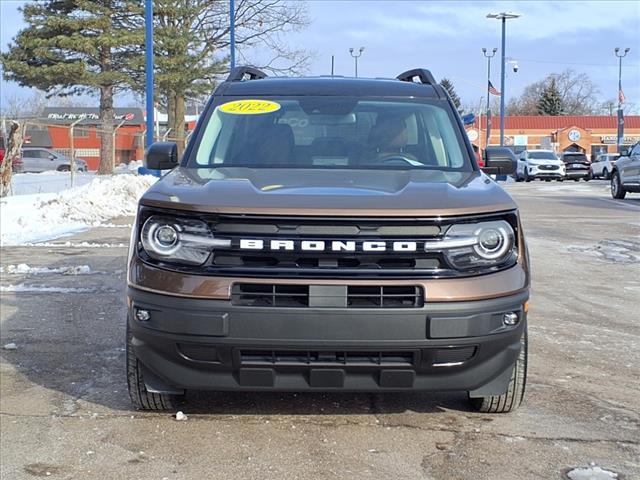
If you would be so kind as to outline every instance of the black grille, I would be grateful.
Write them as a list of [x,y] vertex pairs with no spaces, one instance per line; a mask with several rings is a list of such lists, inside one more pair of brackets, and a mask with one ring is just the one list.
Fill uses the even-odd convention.
[[[240,306],[265,307],[335,307],[358,308],[419,308],[423,306],[424,300],[423,288],[419,286],[341,286],[334,287],[329,291],[320,288],[312,290],[309,285],[261,284],[234,284],[232,290],[232,304]],[[317,297],[322,297],[324,293],[330,295],[330,299],[312,298],[312,291],[317,291]]]
[[347,306],[351,308],[415,308],[423,306],[423,291],[422,287],[414,286],[347,286]]
[[309,287],[306,285],[286,285],[264,284],[235,284],[232,289],[232,303],[236,305],[246,306],[265,307],[305,307],[309,306]]
[[541,170],[546,170],[551,171],[558,170],[559,168],[559,166],[555,165],[542,165],[538,167]]
[[413,366],[416,353],[412,351],[334,351],[312,350],[240,350],[240,361],[242,365],[255,365],[298,366],[302,365],[325,366],[345,365],[352,366]]

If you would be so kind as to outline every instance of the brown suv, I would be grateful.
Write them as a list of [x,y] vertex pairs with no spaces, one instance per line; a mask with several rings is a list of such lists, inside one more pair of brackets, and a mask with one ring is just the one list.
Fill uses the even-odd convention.
[[179,164],[175,143],[152,144],[145,157],[148,169],[173,169],[143,195],[132,235],[128,278],[127,369],[130,395],[137,408],[172,409],[187,389],[270,391],[467,391],[475,408],[485,412],[508,412],[522,403],[526,378],[529,277],[527,250],[516,204],[487,174],[511,174],[516,162],[510,149],[488,148],[482,173],[451,99],[427,70],[415,69],[390,80],[329,77],[307,78],[268,78],[259,70],[240,66],[216,89]]

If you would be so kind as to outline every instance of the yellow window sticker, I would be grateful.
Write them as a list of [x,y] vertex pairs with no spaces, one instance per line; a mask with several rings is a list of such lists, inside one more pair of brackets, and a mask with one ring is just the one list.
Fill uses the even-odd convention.
[[261,114],[275,112],[281,108],[280,104],[272,101],[252,99],[245,99],[228,102],[217,107],[223,112],[233,114],[246,115]]

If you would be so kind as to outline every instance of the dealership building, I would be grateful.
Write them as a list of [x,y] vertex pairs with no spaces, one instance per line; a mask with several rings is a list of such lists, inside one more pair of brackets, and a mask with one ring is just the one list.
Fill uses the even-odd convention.
[[[87,162],[89,170],[97,170],[99,165],[101,141],[99,128],[100,122],[98,108],[45,108],[42,117],[36,121],[28,124],[25,139],[25,146],[32,147],[45,147],[69,156],[71,144],[70,128],[73,123],[73,142],[76,158],[82,158]],[[144,142],[145,120],[143,111],[138,108],[115,108],[114,113],[114,126],[118,127],[114,136],[115,142],[115,164],[128,163],[133,160],[142,159],[144,152]]]
[[[517,153],[527,149],[549,149],[559,153],[567,151],[577,151],[585,153],[592,159],[603,153],[617,152],[617,116],[506,116],[505,121],[505,145],[510,147]],[[475,123],[467,127],[467,133],[471,141],[476,147],[484,149],[486,145],[486,116],[476,118]],[[625,124],[623,145],[633,145],[640,140],[640,115],[635,115],[625,116]],[[491,122],[492,126],[489,145],[500,145],[500,120],[499,116],[493,116]]]

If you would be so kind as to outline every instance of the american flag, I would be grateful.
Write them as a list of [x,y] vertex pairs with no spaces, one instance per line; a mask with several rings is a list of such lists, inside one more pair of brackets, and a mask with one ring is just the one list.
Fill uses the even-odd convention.
[[490,94],[497,96],[501,96],[501,93],[494,87],[490,81],[488,83],[488,90]]
[[624,104],[626,99],[624,93],[622,89],[620,89],[619,92],[619,102],[620,104]]

